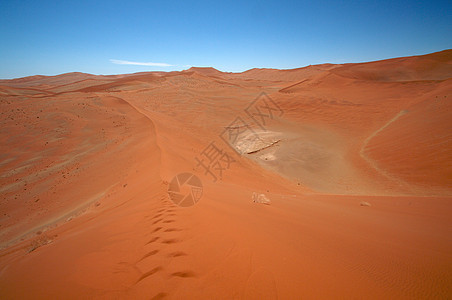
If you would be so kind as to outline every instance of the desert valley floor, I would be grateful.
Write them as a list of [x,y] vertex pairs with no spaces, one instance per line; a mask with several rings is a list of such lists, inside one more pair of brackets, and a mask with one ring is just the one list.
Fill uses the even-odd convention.
[[[254,69],[241,73],[225,73],[212,68],[194,68],[179,72],[153,72],[108,76],[72,73],[55,76],[36,76],[0,81],[0,299],[114,299],[118,298],[157,299],[448,299],[452,293],[452,49],[427,55],[356,64],[324,64],[289,70]],[[180,195],[191,195],[199,202],[186,207],[174,204],[173,180],[179,173]],[[203,189],[183,184],[184,173],[199,179]],[[268,205],[253,202],[252,193],[262,194],[272,202]]]

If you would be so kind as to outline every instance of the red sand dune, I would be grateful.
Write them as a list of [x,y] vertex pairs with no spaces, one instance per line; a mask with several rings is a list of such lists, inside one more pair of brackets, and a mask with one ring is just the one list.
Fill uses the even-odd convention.
[[[0,164],[0,297],[7,299],[91,298],[182,299],[382,299],[449,298],[452,294],[452,156],[451,133],[452,49],[427,55],[356,64],[310,66],[292,70],[254,69],[241,73],[224,73],[212,68],[193,68],[180,72],[156,72],[109,76],[72,73],[55,76],[37,76],[0,81],[1,141]],[[185,172],[193,173],[202,180],[203,190],[199,203],[190,207],[178,207],[169,198],[168,186],[175,175]],[[210,144],[222,151],[223,174],[206,172],[195,159],[205,159]],[[270,205],[252,203],[253,192],[269,197]],[[256,115],[256,108],[270,116],[261,99],[272,109],[272,118]],[[229,139],[228,133],[242,130],[235,140]],[[226,169],[226,158],[232,159]]]

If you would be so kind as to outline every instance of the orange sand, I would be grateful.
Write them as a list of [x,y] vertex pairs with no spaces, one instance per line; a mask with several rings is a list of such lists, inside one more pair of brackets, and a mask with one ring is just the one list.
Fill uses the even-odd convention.
[[[291,70],[255,69],[240,73],[223,73],[212,68],[193,68],[180,72],[159,72],[106,76],[72,73],[55,76],[38,76],[0,81],[1,140],[0,163],[0,297],[6,299],[94,298],[177,299],[382,299],[449,298],[452,294],[452,101],[452,49],[428,55],[357,64],[332,65],[326,64]],[[204,194],[196,205],[184,208],[174,205],[167,194],[168,184],[176,174],[191,172],[202,180]],[[216,181],[199,166],[196,161],[211,142],[234,160]],[[280,110],[261,128],[245,110],[264,91]],[[244,136],[231,145],[220,137],[238,116],[260,137],[260,143],[253,144]],[[253,191],[271,199],[271,205],[252,203]],[[245,151],[240,156],[232,148],[238,145]]]

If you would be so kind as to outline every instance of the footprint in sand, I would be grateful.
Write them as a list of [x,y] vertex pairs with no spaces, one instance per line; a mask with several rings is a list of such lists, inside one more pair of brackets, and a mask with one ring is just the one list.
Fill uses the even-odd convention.
[[188,278],[189,277],[195,277],[195,273],[191,271],[180,271],[178,272],[172,273],[171,276],[176,277]]
[[160,251],[158,250],[154,250],[144,255],[138,262],[140,262],[145,259],[152,256],[157,254]]
[[182,231],[182,229],[174,228],[169,228],[163,231],[166,232],[175,232]]
[[169,294],[161,292],[159,293],[150,299],[153,300],[160,300],[166,298],[166,296]]
[[158,214],[152,217],[151,220],[159,217],[162,216],[162,213],[158,213]]
[[184,252],[180,251],[176,251],[171,253],[167,256],[169,257],[173,257],[173,258],[175,257],[186,256],[188,255]]
[[164,219],[161,218],[156,220],[152,223],[153,225],[158,223],[162,221]]
[[159,266],[143,274],[142,275],[136,282],[135,284],[136,284],[150,276],[158,272],[159,271],[163,270],[163,268]]
[[146,243],[146,245],[149,244],[153,243],[160,239],[160,237],[156,237],[152,239]]
[[180,242],[180,240],[176,239],[165,239],[167,240],[162,240],[162,243],[167,244],[172,244]]

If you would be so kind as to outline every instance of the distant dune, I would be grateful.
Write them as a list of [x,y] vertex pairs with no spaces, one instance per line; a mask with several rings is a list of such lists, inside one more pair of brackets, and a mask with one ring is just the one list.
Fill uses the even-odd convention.
[[[211,68],[194,67],[180,72],[149,72],[105,76],[79,73],[0,80],[1,125],[0,130],[0,297],[7,299],[91,298],[184,299],[402,299],[430,298],[447,299],[452,293],[452,49],[432,54],[356,64],[324,64],[289,70],[253,69],[240,73],[227,73]],[[190,193],[190,186],[172,178],[181,173],[194,174],[203,184],[195,190],[200,200],[192,207],[179,207],[171,201],[173,193]],[[253,195],[263,195],[269,205],[253,202]],[[182,190],[169,193],[176,181]]]

